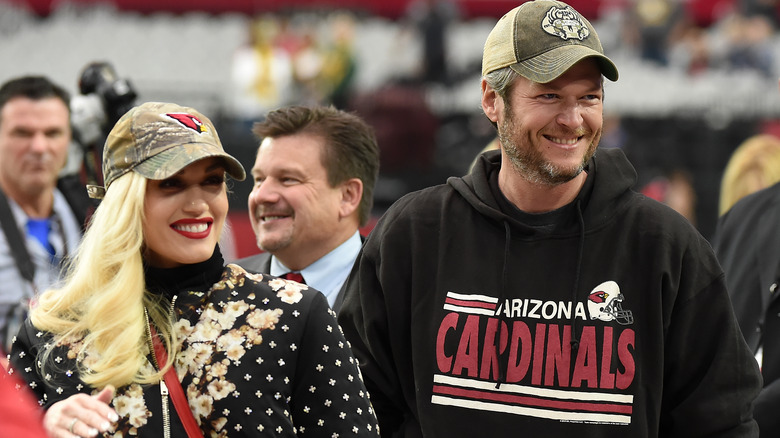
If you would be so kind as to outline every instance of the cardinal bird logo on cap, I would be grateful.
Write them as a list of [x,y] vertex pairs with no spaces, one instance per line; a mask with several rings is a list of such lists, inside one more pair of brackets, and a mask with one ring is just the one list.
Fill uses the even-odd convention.
[[168,113],[165,115],[175,120],[184,126],[195,131],[199,133],[203,133],[208,131],[207,126],[201,122],[198,118],[190,114],[184,113]]

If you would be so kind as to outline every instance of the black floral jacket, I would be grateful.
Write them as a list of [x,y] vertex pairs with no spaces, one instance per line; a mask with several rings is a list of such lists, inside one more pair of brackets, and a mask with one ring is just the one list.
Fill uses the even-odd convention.
[[[237,265],[227,265],[220,281],[205,291],[179,291],[175,310],[178,320],[175,327],[183,345],[174,364],[190,407],[205,437],[287,437],[292,436],[337,438],[379,436],[377,422],[355,360],[336,320],[323,295],[300,284],[261,274],[250,274]],[[28,320],[14,342],[9,357],[13,371],[24,377],[44,408],[79,392],[94,394],[99,390],[87,386],[80,379],[75,365],[78,342],[59,346],[54,358],[62,372],[55,375],[43,375],[35,360],[40,346],[50,341],[50,335],[37,330]],[[118,388],[111,404],[121,418],[115,430],[104,437],[159,437],[163,435],[162,400],[159,385],[131,385]],[[185,432],[171,402],[171,437],[186,437]]]

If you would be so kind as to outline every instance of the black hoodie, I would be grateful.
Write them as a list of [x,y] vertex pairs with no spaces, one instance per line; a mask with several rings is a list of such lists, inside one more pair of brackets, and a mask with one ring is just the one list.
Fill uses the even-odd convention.
[[347,294],[339,319],[361,367],[384,436],[477,437],[739,437],[758,436],[751,405],[761,385],[759,370],[736,324],[720,268],[707,241],[687,221],[671,209],[631,190],[637,175],[620,149],[603,149],[587,164],[588,180],[573,203],[548,214],[530,215],[513,208],[497,188],[496,177],[502,160],[498,152],[485,153],[470,175],[402,197],[381,219],[367,241],[347,285]]

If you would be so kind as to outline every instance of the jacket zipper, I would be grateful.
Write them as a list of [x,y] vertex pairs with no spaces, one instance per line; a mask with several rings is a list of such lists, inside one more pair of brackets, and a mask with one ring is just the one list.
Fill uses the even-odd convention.
[[[163,434],[164,438],[170,438],[170,425],[169,402],[169,393],[168,388],[163,379],[159,381],[160,387],[163,424]],[[157,360],[151,335],[151,328],[147,310],[144,307],[144,313],[146,321],[147,340],[150,350],[154,366],[159,371],[161,368]],[[173,315],[174,306],[177,296],[174,296],[171,303],[170,315]]]
[[163,426],[164,428],[164,438],[170,438],[170,420],[168,400],[169,398],[168,396],[169,394],[167,386],[163,379],[160,382],[160,388],[162,403]]

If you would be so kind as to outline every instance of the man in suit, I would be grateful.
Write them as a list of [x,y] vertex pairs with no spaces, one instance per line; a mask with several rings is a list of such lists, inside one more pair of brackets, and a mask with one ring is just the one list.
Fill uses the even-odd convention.
[[373,200],[373,191],[379,169],[379,150],[373,129],[357,116],[331,107],[290,106],[271,111],[263,121],[255,124],[253,131],[261,140],[252,172],[254,187],[248,199],[249,215],[259,248],[265,252],[235,262],[248,270],[298,280],[325,294],[332,308],[338,310],[342,298],[340,292],[362,245],[359,228],[369,221]]

